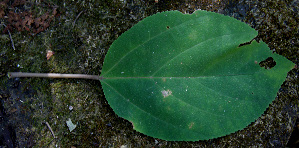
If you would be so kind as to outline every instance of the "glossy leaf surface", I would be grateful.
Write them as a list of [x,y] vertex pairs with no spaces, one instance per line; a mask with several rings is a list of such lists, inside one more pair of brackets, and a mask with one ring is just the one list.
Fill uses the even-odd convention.
[[[105,58],[101,76],[105,78],[101,82],[106,98],[116,114],[132,122],[135,130],[152,137],[168,140],[189,141],[204,140],[224,136],[244,128],[260,116],[274,99],[289,70],[295,65],[282,56],[272,53],[265,43],[254,41],[250,44],[239,47],[242,43],[248,42],[257,36],[257,32],[246,24],[233,18],[211,12],[197,11],[192,14],[183,14],[177,11],[168,11],[148,17],[141,21],[119,37],[111,46]],[[272,69],[261,68],[258,63],[271,56],[277,64]]]

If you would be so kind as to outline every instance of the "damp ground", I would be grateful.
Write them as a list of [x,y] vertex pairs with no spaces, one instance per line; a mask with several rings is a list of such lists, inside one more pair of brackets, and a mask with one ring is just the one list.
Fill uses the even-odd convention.
[[[104,58],[111,44],[124,32],[144,18],[158,12],[169,10],[178,10],[184,13],[191,13],[197,9],[212,11],[234,17],[249,24],[259,32],[259,38],[266,42],[273,51],[286,57],[294,63],[298,64],[298,22],[298,1],[279,1],[273,0],[265,2],[251,1],[184,1],[147,1],[113,0],[109,1],[93,0],[64,1],[56,0],[40,1],[6,0],[0,3],[1,27],[0,44],[0,97],[1,101],[0,112],[1,141],[0,146],[13,147],[192,147],[196,146],[203,147],[209,146],[216,147],[238,146],[284,147],[288,142],[296,123],[298,106],[298,69],[294,69],[290,72],[286,81],[280,90],[277,97],[267,110],[263,116],[243,130],[237,132],[227,136],[206,141],[190,142],[171,142],[149,137],[133,130],[131,123],[117,116],[110,107],[105,98],[99,81],[89,80],[59,79],[25,78],[8,79],[6,75],[8,71],[19,72],[35,72],[70,73],[100,75]],[[75,127],[71,132],[66,121],[70,121]]]

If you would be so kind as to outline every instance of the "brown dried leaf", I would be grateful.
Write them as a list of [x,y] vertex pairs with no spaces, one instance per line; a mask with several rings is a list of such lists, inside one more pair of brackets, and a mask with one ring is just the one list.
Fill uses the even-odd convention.
[[15,0],[11,6],[13,7],[21,5],[23,5],[28,1],[26,0]]

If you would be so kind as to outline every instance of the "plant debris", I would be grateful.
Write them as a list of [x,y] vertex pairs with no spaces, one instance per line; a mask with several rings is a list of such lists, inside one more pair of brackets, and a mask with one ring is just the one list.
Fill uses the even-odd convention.
[[53,54],[54,56],[54,52],[50,50],[47,50],[47,54],[46,57],[48,61],[52,56]]
[[[58,16],[57,6],[48,4],[44,4],[42,3],[36,4],[26,0],[14,0],[14,1],[9,7],[9,0],[5,0],[5,1],[0,2],[0,18],[4,18],[7,22],[7,27],[3,30],[3,34],[9,31],[13,31],[13,29],[15,29],[20,32],[24,32],[25,31],[29,32],[30,35],[34,36],[39,33],[47,29],[50,25],[55,16]],[[36,5],[38,5],[38,7],[47,7],[46,9],[42,9],[47,12],[44,12],[40,11],[36,10],[37,9]],[[42,15],[38,16],[39,12],[42,12]]]

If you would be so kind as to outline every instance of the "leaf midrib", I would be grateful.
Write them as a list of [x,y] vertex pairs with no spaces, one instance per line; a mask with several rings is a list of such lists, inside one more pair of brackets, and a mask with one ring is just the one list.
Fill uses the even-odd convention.
[[232,75],[234,74],[230,75],[221,75],[205,76],[189,77],[168,77],[170,76],[164,77],[154,77],[150,76],[142,77],[101,77],[102,79],[100,80],[111,79],[196,79],[200,78],[215,77],[229,77],[244,76],[250,76],[254,75],[258,73],[260,73],[260,71],[258,71],[253,73],[247,74],[238,74]]

